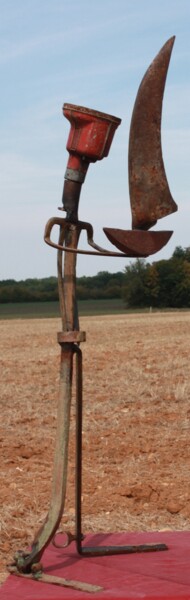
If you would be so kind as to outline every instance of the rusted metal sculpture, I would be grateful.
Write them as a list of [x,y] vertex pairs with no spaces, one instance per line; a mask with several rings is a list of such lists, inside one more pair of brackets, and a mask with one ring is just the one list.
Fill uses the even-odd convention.
[[[67,213],[65,218],[53,218],[48,221],[45,230],[45,242],[58,249],[58,284],[62,322],[62,331],[58,333],[58,342],[61,348],[60,385],[58,408],[56,442],[51,500],[48,514],[32,545],[31,552],[17,552],[11,572],[32,578],[33,571],[43,581],[50,581],[49,576],[42,574],[40,561],[44,551],[51,540],[57,546],[55,537],[64,509],[66,490],[73,363],[74,355],[76,359],[76,403],[77,407],[76,426],[76,529],[75,534],[66,533],[65,547],[75,539],[79,554],[88,556],[166,550],[165,544],[111,547],[107,546],[93,548],[84,546],[81,519],[82,461],[82,352],[79,344],[85,341],[85,332],[80,332],[76,296],[76,254],[80,253],[113,256],[145,257],[158,251],[166,244],[172,233],[171,231],[147,231],[159,219],[177,210],[168,186],[163,163],[161,147],[161,122],[162,102],[167,71],[174,40],[174,36],[166,43],[149,68],[145,75],[138,92],[132,117],[129,148],[129,183],[132,214],[132,230],[104,228],[105,235],[121,252],[113,252],[100,247],[94,242],[92,225],[78,219],[78,208],[81,189],[90,163],[100,160],[108,155],[115,131],[121,121],[115,117],[86,108],[64,103],[63,114],[70,122],[71,126],[67,146],[69,156],[63,192],[63,209]],[[80,582],[66,582],[61,579],[61,584],[92,592],[98,590],[98,586],[89,586]],[[87,251],[78,248],[79,237],[82,230],[87,231],[87,240],[92,249]],[[57,244],[51,241],[51,232],[54,225],[59,225],[59,238]]]

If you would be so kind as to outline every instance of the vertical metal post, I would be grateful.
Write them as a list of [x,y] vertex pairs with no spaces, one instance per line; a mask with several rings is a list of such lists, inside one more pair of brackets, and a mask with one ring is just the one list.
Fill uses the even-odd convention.
[[76,472],[75,476],[76,478],[75,482],[76,514],[76,542],[77,550],[80,555],[81,551],[81,543],[83,538],[82,529],[82,509],[81,505],[82,489],[82,419],[83,405],[82,382],[82,352],[78,346],[76,349]]

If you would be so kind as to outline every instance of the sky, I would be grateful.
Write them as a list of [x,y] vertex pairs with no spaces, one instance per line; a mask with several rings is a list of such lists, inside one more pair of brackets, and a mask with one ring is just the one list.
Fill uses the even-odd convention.
[[[0,73],[1,83],[0,106],[1,124],[0,147],[0,280],[12,279],[41,278],[56,275],[56,251],[43,242],[44,227],[50,217],[63,216],[57,209],[61,204],[64,175],[68,157],[66,146],[70,126],[62,114],[63,103],[67,102],[88,107],[115,115],[123,120],[116,132],[108,157],[90,166],[81,192],[79,218],[93,223],[95,243],[114,250],[103,233],[102,227],[131,228],[131,216],[128,186],[128,144],[130,121],[137,91],[146,70],[164,43],[172,36],[176,36],[168,73],[163,103],[162,122],[162,149],[166,173],[172,195],[178,206],[178,212],[160,221],[153,229],[170,229],[174,231],[172,238],[162,251],[151,257],[151,261],[170,258],[176,246],[186,247],[190,244],[190,0],[95,0],[0,0]],[[77,276],[94,275],[100,271],[118,272],[123,270],[133,259],[90,256],[77,256]],[[81,235],[80,247],[86,248],[85,234]],[[57,229],[53,237],[59,238]]]

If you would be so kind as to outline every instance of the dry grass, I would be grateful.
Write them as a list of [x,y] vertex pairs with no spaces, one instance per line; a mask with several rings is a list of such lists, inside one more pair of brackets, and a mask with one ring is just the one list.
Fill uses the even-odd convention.
[[[140,315],[129,315],[81,318],[81,329],[87,331],[87,343],[83,344],[84,368],[84,407],[83,444],[84,448],[83,485],[84,531],[189,529],[190,507],[189,473],[190,459],[189,443],[190,393],[189,367],[190,333],[190,312]],[[2,568],[0,582],[6,578],[6,565],[17,548],[26,548],[46,515],[50,496],[54,443],[56,428],[56,409],[59,380],[59,347],[56,342],[56,333],[60,328],[60,321],[55,319],[1,321],[1,415],[0,438],[2,450],[1,459],[1,535],[0,548]],[[62,525],[67,528],[74,527],[74,446],[75,408],[73,399],[67,500]]]

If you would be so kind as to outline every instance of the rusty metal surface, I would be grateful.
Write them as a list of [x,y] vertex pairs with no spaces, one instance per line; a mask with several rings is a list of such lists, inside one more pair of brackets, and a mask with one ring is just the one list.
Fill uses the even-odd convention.
[[132,257],[147,257],[159,251],[166,245],[170,238],[173,232],[171,231],[157,231],[125,230],[109,228],[104,228],[104,231],[110,242],[113,244],[123,252]]
[[[79,221],[74,225],[79,233],[83,230],[87,230],[87,240],[89,245],[95,249],[95,251],[85,250],[71,246],[65,246],[65,232],[69,226],[65,219],[57,218],[56,217],[49,220],[45,227],[44,239],[47,244],[59,250],[60,253],[65,252],[76,254],[82,254],[102,256],[123,257],[146,257],[160,251],[169,240],[173,232],[171,231],[156,231],[124,230],[113,228],[103,228],[104,232],[111,243],[117,247],[121,252],[115,252],[104,249],[96,244],[93,239],[93,229],[90,223]],[[61,238],[59,235],[59,243],[57,244],[51,240],[51,231],[55,225],[59,225],[62,232]],[[61,283],[59,287],[61,296]]]
[[[80,336],[77,310],[76,295],[76,255],[72,254],[66,253],[64,257],[64,279],[63,276],[63,253],[61,253],[61,261],[58,255],[58,269],[59,289],[61,297],[61,301],[60,305],[62,312],[62,317],[63,339],[59,338],[59,344],[61,345],[59,393],[57,415],[57,426],[53,472],[52,489],[49,510],[43,525],[37,533],[32,544],[31,552],[18,552],[14,567],[18,572],[29,573],[37,562],[38,563],[46,548],[57,531],[64,509],[67,481],[68,453],[70,422],[70,416],[72,389],[73,359],[76,350],[77,344],[69,339],[69,336],[73,337],[73,331]],[[69,223],[67,223],[67,227],[64,231],[64,235],[67,244],[75,247],[77,246],[79,234],[77,228]],[[60,239],[62,242],[62,229],[60,232]],[[68,337],[67,341],[63,338]],[[82,336],[84,339],[84,332]]]
[[81,189],[81,185],[83,185],[78,181],[74,181],[65,179],[64,184],[63,190],[62,201],[64,209],[66,212],[66,219],[70,222],[74,223],[78,221],[78,207]]
[[162,48],[146,72],[138,91],[135,103],[131,122],[129,144],[129,186],[132,216],[132,227],[135,229],[148,229],[155,224],[157,220],[170,214],[177,210],[177,206],[172,197],[167,180],[163,161],[161,143],[161,124],[162,104],[166,78],[171,54],[175,37],[171,37]]
[[58,343],[62,343],[69,342],[78,343],[86,341],[86,332],[82,331],[78,331],[76,330],[74,331],[58,332],[57,337]]
[[32,544],[31,552],[21,552],[16,565],[18,570],[26,573],[30,572],[32,565],[38,563],[46,548],[57,530],[63,513],[65,500],[67,476],[68,458],[68,446],[69,440],[70,418],[71,397],[72,387],[72,379],[74,344],[64,344],[61,353],[60,380],[57,419],[57,427],[54,462],[53,473],[52,490],[49,510],[43,525],[37,533]]
[[79,554],[83,556],[93,556],[91,557],[100,556],[106,556],[126,554],[143,553],[165,551],[169,549],[165,543],[159,543],[157,544],[147,544],[135,545],[113,546],[99,546],[93,547],[85,546],[87,547],[81,545],[78,549]]
[[23,574],[22,572],[17,570],[14,565],[10,565],[9,569],[10,573],[20,577],[25,577],[25,579],[36,581],[41,581],[39,582],[70,588],[79,591],[92,594],[102,591],[104,589],[100,586],[91,584],[75,580],[71,580],[60,577],[54,575],[50,575],[46,574],[41,571],[35,571],[27,574]]
[[[67,149],[71,156],[69,160],[68,168],[76,168],[74,161],[79,159],[80,155],[82,157],[81,166],[81,170],[83,170],[82,165],[86,160],[89,162],[93,162],[100,160],[108,155],[115,131],[121,122],[121,119],[105,113],[91,109],[71,104],[65,103],[63,106],[63,115],[69,120],[71,124],[67,145]],[[75,158],[72,158],[73,154]]]
[[[90,255],[119,257],[124,256],[134,256],[127,254],[121,254],[121,252],[115,252],[107,250],[101,247],[94,242],[93,237],[93,229],[91,224],[86,222],[80,221],[74,222],[71,226],[76,228],[79,236],[82,230],[86,230],[87,234],[87,241],[90,246],[95,249],[94,251],[90,250],[84,250],[77,247],[65,245],[66,239],[65,233],[69,225],[67,219],[60,218],[54,217],[50,218],[46,224],[44,234],[44,241],[50,246],[58,250],[58,260],[62,261],[60,253],[64,252],[68,253]],[[55,225],[59,225],[60,229],[59,239],[58,243],[53,242],[51,238],[52,229]],[[59,292],[62,298],[62,306],[63,304],[63,295],[61,292],[61,287],[62,285],[59,277],[58,282],[60,281]]]
[[90,162],[95,162],[102,159],[108,155],[115,131],[121,122],[121,119],[107,114],[84,107],[71,104],[65,103],[63,107],[63,114],[69,121],[71,126],[67,143],[67,149],[69,153],[69,157],[65,174],[65,180],[62,201],[64,209],[67,213],[66,218],[72,222],[76,222],[78,218],[78,204],[81,186],[85,179],[88,168]]

